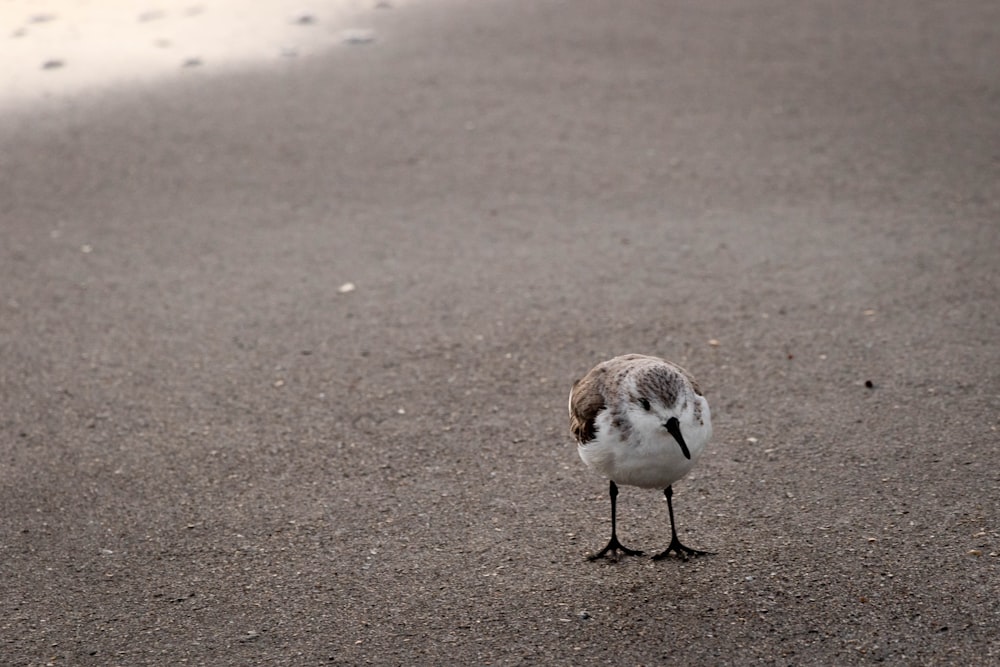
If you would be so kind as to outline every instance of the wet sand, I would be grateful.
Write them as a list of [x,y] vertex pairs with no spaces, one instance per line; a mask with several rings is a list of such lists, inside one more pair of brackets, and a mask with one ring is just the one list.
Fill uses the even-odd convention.
[[[993,664],[1000,653],[999,309],[1000,189],[997,3],[910,3],[905,13],[867,2],[468,2],[443,0],[369,14],[376,42],[270,67],[169,79],[0,115],[0,480],[0,664],[687,664]],[[693,561],[587,563],[609,536],[607,486],[578,460],[565,413],[569,386],[599,360],[630,351],[668,356],[696,374],[712,405],[715,439],[693,472],[674,487],[680,539],[718,555]],[[670,540],[663,494],[623,487],[619,502],[619,536],[628,545],[656,553]]]
[[226,71],[249,65],[263,66],[280,61],[316,55],[346,41],[375,39],[370,30],[350,24],[354,21],[364,21],[371,11],[402,4],[376,0],[306,0],[291,5],[283,0],[259,0],[249,3],[238,0],[151,0],[147,3],[124,0],[8,0],[0,4],[0,48],[0,108],[37,103],[40,99],[64,103],[80,93],[97,89],[111,95],[117,86],[162,80],[190,74],[192,70]]

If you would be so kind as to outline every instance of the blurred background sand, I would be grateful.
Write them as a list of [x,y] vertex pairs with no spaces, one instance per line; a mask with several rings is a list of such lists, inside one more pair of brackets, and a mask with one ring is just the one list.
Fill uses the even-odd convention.
[[138,2],[116,0],[2,0],[0,8],[0,107],[63,96],[98,87],[205,69],[216,70],[242,63],[264,63],[314,54],[344,41],[362,42],[371,39],[369,32],[350,23],[366,10],[390,8],[394,3],[376,0],[303,0],[291,4],[285,0],[153,0]]

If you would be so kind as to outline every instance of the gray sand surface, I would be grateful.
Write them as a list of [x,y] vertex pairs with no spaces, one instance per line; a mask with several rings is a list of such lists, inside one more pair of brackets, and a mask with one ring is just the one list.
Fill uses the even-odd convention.
[[[993,0],[910,2],[442,0],[375,13],[376,42],[223,78],[200,77],[2,115],[0,130],[0,665],[267,664],[988,665],[1000,659],[1000,9]],[[586,562],[608,537],[607,482],[584,469],[567,430],[566,397],[571,383],[602,358],[633,351],[670,357],[697,375],[713,407],[715,441],[673,497],[682,541],[718,554],[697,560]],[[621,539],[652,554],[670,539],[663,494],[623,487],[619,503]]]

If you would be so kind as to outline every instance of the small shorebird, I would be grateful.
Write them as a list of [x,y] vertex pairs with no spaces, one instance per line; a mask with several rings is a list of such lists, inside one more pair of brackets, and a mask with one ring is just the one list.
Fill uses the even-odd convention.
[[683,546],[677,537],[672,504],[672,484],[688,473],[702,452],[712,432],[709,406],[694,379],[684,369],[660,358],[629,353],[601,363],[573,385],[569,401],[571,430],[578,443],[578,453],[586,465],[610,479],[611,519],[611,539],[602,550],[589,558],[595,560],[620,551],[626,555],[642,555],[641,551],[626,548],[618,540],[616,532],[616,511],[617,483],[641,487],[662,489],[668,502],[672,539],[667,549],[652,558],[660,560],[674,553],[686,561],[688,557],[710,554]]

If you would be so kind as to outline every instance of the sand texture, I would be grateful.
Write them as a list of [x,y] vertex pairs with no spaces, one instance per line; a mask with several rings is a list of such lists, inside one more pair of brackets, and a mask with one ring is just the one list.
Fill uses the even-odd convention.
[[[1000,5],[993,0],[893,3],[766,0],[430,0],[374,11],[336,28],[363,28],[378,38],[296,59],[97,88],[5,110],[0,120],[0,661],[4,665],[441,665],[995,665],[1000,658],[1000,80]],[[571,383],[599,361],[628,351],[667,357],[694,373],[711,404],[715,438],[673,497],[681,540],[718,555],[694,560],[586,562],[609,538],[607,484],[579,462],[565,409]],[[622,486],[618,527],[623,543],[656,554],[670,539],[664,494]]]

